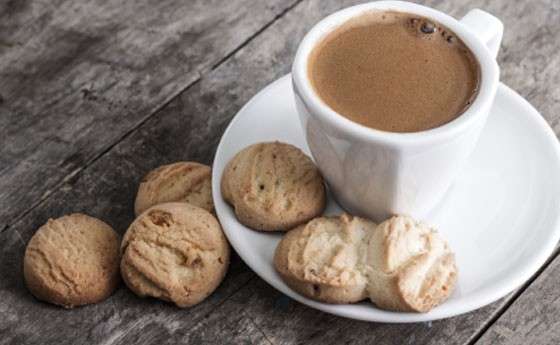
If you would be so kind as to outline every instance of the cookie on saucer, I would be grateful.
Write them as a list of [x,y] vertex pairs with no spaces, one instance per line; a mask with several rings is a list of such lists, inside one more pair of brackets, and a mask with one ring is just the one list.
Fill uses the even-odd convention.
[[221,182],[221,189],[222,195],[226,201],[233,206],[237,219],[243,224],[256,230],[267,231],[287,231],[314,218],[323,212],[326,200],[323,179],[312,160],[299,149],[291,145],[279,142],[268,142],[254,144],[240,151],[227,165],[224,171]]
[[287,285],[299,293],[309,298],[323,302],[336,304],[357,302],[367,298],[367,278],[360,269],[368,234],[375,230],[376,224],[367,220],[343,214],[339,217],[319,217],[286,233],[277,247],[274,258],[274,266]]
[[427,312],[447,299],[451,294],[455,287],[457,279],[457,268],[454,254],[447,243],[435,229],[408,216],[395,216],[378,225],[369,241],[368,246],[365,272],[368,277],[368,296],[380,308],[399,311],[412,312]]
[[397,311],[416,312],[427,312],[447,299],[455,287],[457,276],[457,269],[454,255],[445,241],[434,229],[407,216],[396,216],[378,225],[366,219],[343,214],[339,217],[325,217],[317,218],[287,233],[280,242],[275,253],[274,266],[287,285],[299,293],[310,298],[327,303],[352,303],[368,298],[380,308]]

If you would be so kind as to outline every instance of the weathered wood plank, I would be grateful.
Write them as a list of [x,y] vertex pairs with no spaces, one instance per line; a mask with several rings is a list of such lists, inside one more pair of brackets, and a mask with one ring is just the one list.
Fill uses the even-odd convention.
[[[80,174],[65,182],[62,188],[1,236],[0,272],[8,272],[5,279],[0,280],[0,310],[11,317],[0,319],[0,330],[5,335],[0,342],[13,343],[27,341],[31,343],[70,342],[108,343],[191,342],[225,343],[236,342],[308,343],[378,342],[382,344],[466,344],[504,304],[507,299],[467,315],[431,324],[405,325],[379,325],[346,320],[318,312],[288,300],[259,279],[250,280],[253,275],[238,260],[219,291],[196,309],[182,311],[164,304],[135,298],[123,287],[105,303],[72,311],[65,311],[35,302],[23,287],[20,269],[24,246],[36,228],[48,218],[70,212],[83,211],[106,220],[122,233],[133,218],[132,204],[137,183],[143,173],[160,164],[180,159],[192,159],[210,163],[219,136],[237,109],[262,87],[287,71],[299,39],[316,20],[338,8],[349,5],[350,1],[329,1],[309,0],[298,5],[218,68],[209,73],[198,83],[192,86]],[[529,96],[534,85],[526,82],[524,76],[527,70],[537,75],[541,83],[552,83],[559,73],[544,62],[527,61],[524,68],[518,68],[521,51],[500,56],[507,83]],[[433,0],[432,5],[457,15],[463,15],[470,6],[480,6],[501,14],[507,25],[528,10],[524,4],[517,4],[502,8],[500,4],[476,1],[474,5],[442,4]],[[530,49],[540,50],[542,45],[535,43],[535,32],[548,24],[538,17],[521,32],[506,33],[505,49],[519,43]],[[530,99],[551,110],[544,113],[551,120],[558,112],[558,101]],[[545,11],[546,1],[530,4],[533,11]],[[541,90],[554,98],[550,90],[554,84]],[[540,76],[541,70],[547,70],[552,75]],[[558,49],[559,42],[551,42]]]
[[557,258],[513,304],[488,330],[475,344],[480,345],[488,344],[497,345],[503,344],[512,345],[543,345],[560,344],[560,292],[558,288],[560,284],[560,262]]
[[[193,328],[190,338],[196,339],[201,334],[217,334],[216,339],[227,339],[232,332],[229,325],[230,315],[235,314],[237,318],[249,319],[271,343],[278,345],[291,344],[306,344],[328,345],[351,344],[410,345],[425,344],[438,344],[447,345],[464,344],[481,323],[489,316],[496,305],[491,305],[477,312],[442,321],[418,324],[386,324],[365,322],[347,319],[324,313],[304,306],[283,295],[259,279],[255,279],[230,298],[212,313],[210,317],[218,319],[211,323],[202,322]],[[228,340],[222,340],[219,344],[228,344]]]
[[53,191],[64,178],[76,172],[142,122],[152,113],[193,82],[293,4],[297,0],[271,0],[254,2],[250,0],[214,1],[201,0],[191,1],[172,0],[156,1],[93,1],[85,2],[65,1],[16,0],[3,2],[0,6],[0,140],[0,230]]
[[[192,344],[258,344],[269,345],[273,344],[258,328],[255,324],[252,318],[248,317],[241,309],[236,309],[240,305],[236,305],[235,308],[230,308],[220,313],[209,313],[202,321],[195,325],[186,332],[167,333],[164,328],[155,326],[155,333],[149,327],[148,334],[151,337],[147,339],[144,332],[139,333],[133,332],[128,333],[113,344],[137,344],[139,343],[148,344],[152,343],[157,344],[175,344],[179,343]],[[183,327],[182,323],[179,327]]]

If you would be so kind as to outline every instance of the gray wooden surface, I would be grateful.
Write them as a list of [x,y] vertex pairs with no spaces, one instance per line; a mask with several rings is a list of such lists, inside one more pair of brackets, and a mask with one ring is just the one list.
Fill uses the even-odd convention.
[[[160,344],[173,343],[342,344],[558,344],[560,340],[560,264],[556,253],[534,278],[516,292],[478,311],[443,321],[410,325],[388,325],[353,321],[315,311],[285,297],[257,277],[235,255],[225,281],[208,300],[186,311],[154,300],[138,299],[123,286],[104,303],[66,311],[35,300],[24,287],[20,267],[25,246],[37,227],[51,217],[78,211],[102,218],[123,234],[133,217],[133,200],[139,178],[153,167],[180,159],[210,163],[220,136],[236,111],[259,89],[289,71],[291,60],[300,38],[320,17],[358,1],[330,0],[125,1],[0,0],[0,344]],[[506,29],[499,60],[503,81],[529,100],[551,124],[556,133],[560,133],[560,2],[556,0],[529,1],[452,1],[430,0],[422,2],[459,17],[475,6],[489,11],[503,19]]]

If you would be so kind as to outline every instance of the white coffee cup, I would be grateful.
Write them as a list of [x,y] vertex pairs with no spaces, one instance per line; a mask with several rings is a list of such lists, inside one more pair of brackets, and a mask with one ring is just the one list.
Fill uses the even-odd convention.
[[[475,146],[489,114],[499,83],[499,68],[495,60],[503,34],[503,24],[496,17],[475,8],[459,21],[439,11],[412,3],[397,1],[380,1],[358,5],[341,10],[323,19],[308,32],[300,44],[292,68],[292,79],[297,109],[311,153],[339,204],[350,213],[381,220],[393,214],[406,214],[421,218],[440,201],[464,165]],[[314,91],[308,77],[307,67],[309,54],[318,42],[327,34],[350,19],[371,10],[404,12],[426,17],[442,24],[450,29],[466,44],[479,62],[481,75],[478,94],[468,109],[456,119],[442,126],[433,129],[411,133],[396,133],[377,130],[355,123],[339,114],[326,105]]]

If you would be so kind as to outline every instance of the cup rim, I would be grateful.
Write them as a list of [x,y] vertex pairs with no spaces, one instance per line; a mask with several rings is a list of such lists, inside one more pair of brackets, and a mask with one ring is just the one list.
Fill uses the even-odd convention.
[[[492,104],[499,82],[499,68],[495,59],[491,54],[484,43],[456,19],[440,11],[424,6],[403,1],[376,1],[353,6],[340,10],[326,17],[313,26],[310,31],[306,34],[298,47],[292,68],[292,81],[294,89],[306,106],[311,109],[311,116],[318,118],[326,125],[338,131],[342,131],[366,141],[382,142],[389,145],[416,145],[441,141],[460,135],[463,131],[471,126],[479,116],[483,116],[485,112]],[[480,65],[480,75],[479,90],[472,103],[461,115],[449,122],[434,128],[416,132],[389,132],[368,127],[352,121],[338,113],[328,106],[315,92],[308,77],[308,56],[319,41],[329,33],[342,24],[353,18],[362,14],[368,10],[397,11],[419,15],[437,21],[452,30],[472,52]]]

